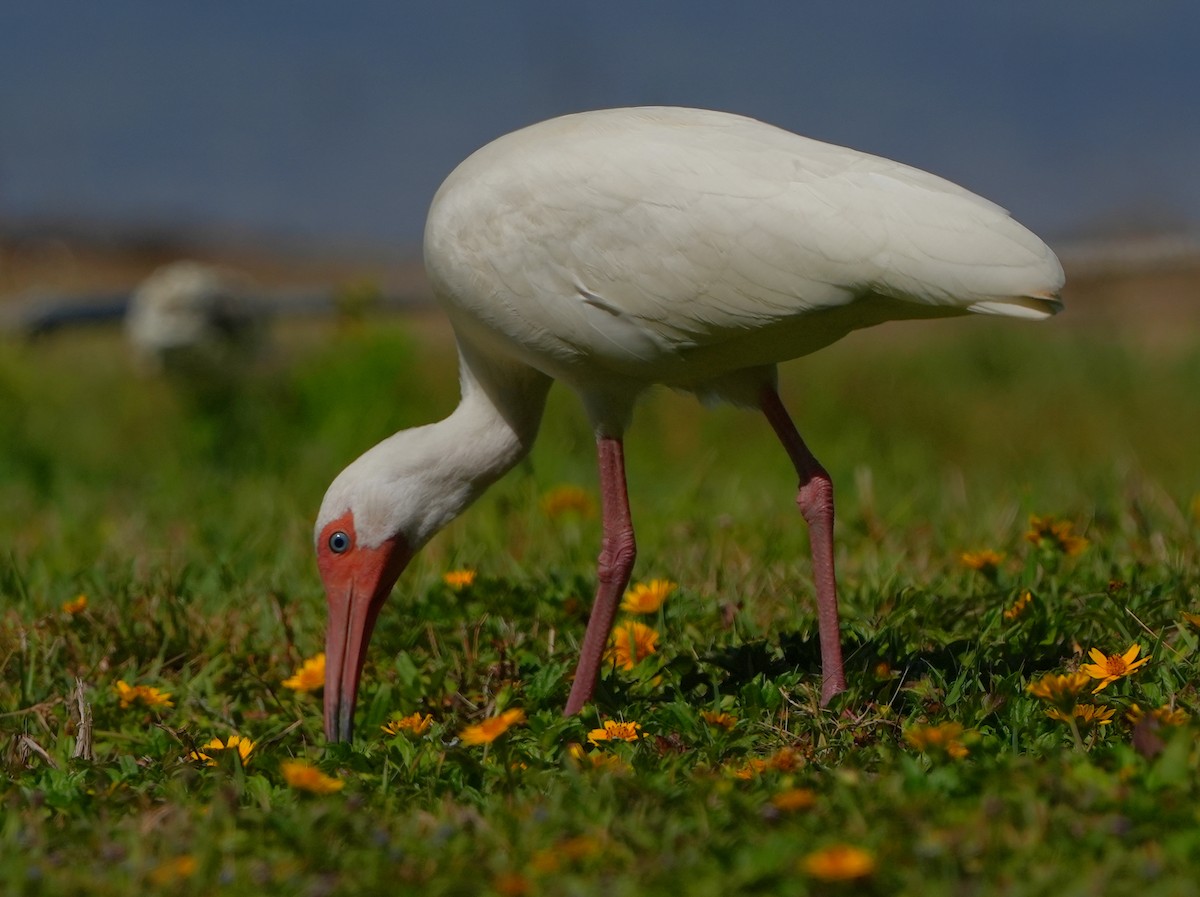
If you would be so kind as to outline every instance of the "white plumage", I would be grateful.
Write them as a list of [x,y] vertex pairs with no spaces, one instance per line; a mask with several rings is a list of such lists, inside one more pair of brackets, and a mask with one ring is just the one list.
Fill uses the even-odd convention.
[[[471,156],[452,173],[435,197],[426,229],[426,269],[456,323],[479,324],[507,342],[510,354],[585,392],[599,381],[628,378],[613,401],[628,407],[633,384],[660,383],[704,392],[737,369],[787,360],[821,348],[853,329],[891,319],[971,312],[1045,318],[1058,308],[1052,296],[1062,285],[1062,270],[1050,249],[999,207],[933,175],[880,158],[813,141],[740,116],[689,109],[653,108],[600,111],[551,120],[500,138]],[[611,409],[619,419],[629,409]]]
[[[433,200],[424,237],[426,270],[459,338],[463,403],[446,421],[393,435],[347,468],[330,486],[317,521],[317,548],[331,608],[326,724],[331,737],[348,737],[362,655],[375,615],[411,554],[527,452],[536,434],[550,380],[559,379],[580,393],[595,426],[600,454],[605,529],[598,596],[567,710],[574,713],[590,695],[616,602],[627,583],[634,555],[620,441],[636,398],[649,385],[662,384],[765,411],[802,479],[799,501],[813,535],[814,569],[821,615],[825,700],[843,688],[832,565],[832,495],[825,472],[808,452],[775,393],[777,363],[815,351],[856,329],[889,320],[981,313],[1038,320],[1058,311],[1063,270],[1048,247],[998,206],[942,179],[892,161],[811,140],[744,117],[702,110],[638,107],[591,112],[550,120],[502,137],[474,153],[449,176]],[[333,536],[348,538],[351,547],[331,552]],[[356,613],[367,631],[353,633]]]
[[250,294],[250,282],[241,274],[193,261],[178,261],[159,268],[144,280],[132,294],[125,321],[126,335],[140,363],[151,370],[174,369],[192,373],[219,372],[251,357],[260,345],[263,331],[263,312]]

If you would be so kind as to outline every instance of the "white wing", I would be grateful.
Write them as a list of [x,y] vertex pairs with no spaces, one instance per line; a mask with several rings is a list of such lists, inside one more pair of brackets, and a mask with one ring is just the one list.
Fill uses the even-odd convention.
[[899,163],[811,140],[741,116],[687,109],[651,108],[599,111],[551,120],[501,138],[474,154],[450,176],[435,199],[426,232],[426,264],[435,285],[460,325],[503,337],[540,359],[607,361],[616,371],[666,377],[666,368],[682,358],[699,359],[705,375],[745,365],[787,360],[834,341],[850,329],[886,319],[967,312],[1045,317],[1057,310],[1063,271],[1049,248],[997,206],[945,180]]

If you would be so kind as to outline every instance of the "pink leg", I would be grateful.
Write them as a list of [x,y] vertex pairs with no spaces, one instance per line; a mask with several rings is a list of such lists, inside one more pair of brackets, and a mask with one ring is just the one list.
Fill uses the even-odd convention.
[[826,705],[834,695],[846,690],[840,636],[833,549],[834,504],[832,483],[828,474],[807,448],[774,388],[764,387],[760,400],[762,409],[792,461],[800,480],[797,502],[809,528],[822,660],[821,705]]
[[577,714],[591,697],[600,671],[600,666],[619,604],[630,579],[636,555],[636,545],[628,501],[622,443],[619,438],[600,436],[597,441],[600,476],[602,519],[602,546],[598,563],[598,587],[570,694],[565,710],[567,716]]

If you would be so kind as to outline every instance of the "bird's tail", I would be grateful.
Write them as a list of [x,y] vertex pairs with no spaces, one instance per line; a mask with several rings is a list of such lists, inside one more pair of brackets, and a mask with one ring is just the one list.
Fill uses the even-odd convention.
[[1033,320],[1043,320],[1056,314],[1063,309],[1063,304],[1057,294],[1048,292],[1025,295],[995,298],[973,302],[966,307],[969,312],[980,314],[1005,316]]

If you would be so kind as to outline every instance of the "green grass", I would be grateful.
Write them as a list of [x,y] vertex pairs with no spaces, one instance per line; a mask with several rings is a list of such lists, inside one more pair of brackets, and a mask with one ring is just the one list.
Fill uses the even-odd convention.
[[[0,346],[0,800],[0,892],[7,894],[886,894],[1200,894],[1200,758],[1196,740],[1198,631],[1182,613],[1200,613],[1198,532],[1200,348],[1153,354],[1061,327],[959,322],[875,331],[785,368],[785,400],[838,487],[838,558],[850,690],[824,712],[817,707],[815,624],[804,525],[794,505],[795,479],[764,421],[738,410],[703,411],[687,398],[657,392],[640,408],[627,448],[640,554],[635,578],[669,577],[680,587],[647,622],[659,632],[658,653],[632,671],[610,671],[581,719],[560,717],[590,600],[599,524],[591,517],[546,518],[539,499],[560,483],[595,488],[592,442],[575,398],[556,388],[536,452],[423,552],[404,577],[373,638],[353,747],[322,745],[319,698],[280,685],[322,643],[325,609],[311,554],[311,520],[327,482],[348,461],[386,433],[446,414],[457,398],[452,353],[444,339],[417,338],[398,325],[288,334],[268,361],[238,384],[178,384],[136,376],[113,333]],[[1075,670],[1090,647],[1120,652],[1136,641],[1152,660],[1094,697],[1114,713],[1111,724],[1075,734],[1025,688],[1044,673]],[[826,883],[804,869],[805,856],[839,842],[870,852],[876,871],[854,883]],[[1069,521],[1090,543],[1073,558],[1024,540],[1032,513]],[[596,748],[581,765],[568,751],[605,718],[639,722],[643,740]],[[916,726],[961,723],[968,757],[916,751],[903,735]],[[298,756],[345,782],[340,792],[318,796],[288,787],[279,766]],[[463,727],[511,706],[529,717],[485,748],[458,742]],[[1135,744],[1126,710],[1179,707],[1192,718]],[[246,765],[220,753],[214,768],[187,761],[189,751],[235,732],[257,742]],[[170,691],[173,708],[119,707],[117,680]],[[380,724],[418,710],[435,720],[425,736],[384,736]],[[958,555],[985,547],[1006,554],[994,576],[968,571]],[[781,811],[771,799],[796,787],[813,791],[812,807]],[[475,584],[456,592],[440,576],[460,567],[479,571]],[[705,709],[738,718],[729,732],[702,719]],[[81,728],[91,732],[91,759],[73,758]],[[1003,615],[1027,589],[1034,597],[1016,620]],[[88,608],[72,616],[60,606],[82,592]],[[92,722],[80,727],[77,679]],[[619,766],[593,769],[591,758],[612,756]],[[775,759],[744,778],[754,759]]]

